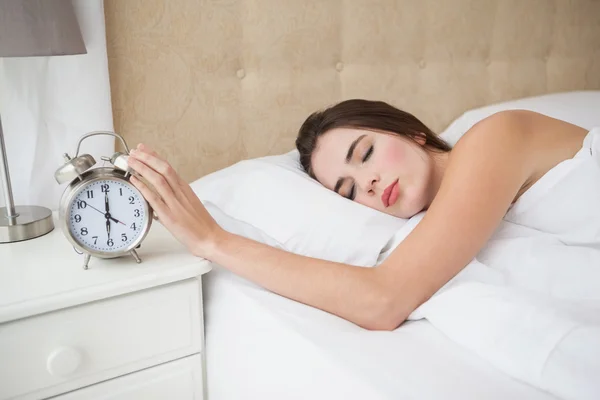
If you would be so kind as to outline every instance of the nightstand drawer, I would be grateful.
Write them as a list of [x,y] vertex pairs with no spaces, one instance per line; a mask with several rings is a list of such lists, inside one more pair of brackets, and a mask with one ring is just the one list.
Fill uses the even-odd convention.
[[160,400],[166,399],[183,400],[202,400],[204,396],[202,362],[200,353],[177,360],[90,386],[53,398],[53,400]]
[[200,352],[203,340],[202,323],[201,286],[200,279],[193,279],[133,293],[0,325],[0,395],[0,399],[36,399],[58,394],[181,357]]

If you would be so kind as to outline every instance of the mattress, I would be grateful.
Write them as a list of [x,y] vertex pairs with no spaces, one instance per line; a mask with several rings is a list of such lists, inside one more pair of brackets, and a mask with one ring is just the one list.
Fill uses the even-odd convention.
[[451,341],[425,320],[407,322],[393,332],[368,331],[338,317],[269,292],[215,265],[213,270],[205,277],[204,288],[208,397],[216,400],[263,399],[481,399],[507,399],[550,400],[556,397],[512,378],[494,368],[488,362]]

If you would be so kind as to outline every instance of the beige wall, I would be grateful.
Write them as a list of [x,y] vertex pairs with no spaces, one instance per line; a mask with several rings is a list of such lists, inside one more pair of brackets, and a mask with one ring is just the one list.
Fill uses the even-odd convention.
[[115,127],[132,146],[141,141],[157,147],[189,181],[242,159],[280,153],[292,149],[297,129],[308,113],[339,100],[356,97],[384,100],[413,113],[438,132],[464,110],[497,101],[557,91],[600,88],[600,0],[193,0],[105,0],[108,48]]

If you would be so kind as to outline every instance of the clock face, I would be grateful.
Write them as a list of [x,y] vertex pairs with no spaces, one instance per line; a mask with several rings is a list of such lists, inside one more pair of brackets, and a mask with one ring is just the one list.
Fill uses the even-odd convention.
[[85,249],[113,253],[125,251],[142,235],[147,223],[148,208],[140,192],[133,186],[125,181],[114,179],[101,179],[82,186],[75,195],[66,213],[69,230],[73,238]]

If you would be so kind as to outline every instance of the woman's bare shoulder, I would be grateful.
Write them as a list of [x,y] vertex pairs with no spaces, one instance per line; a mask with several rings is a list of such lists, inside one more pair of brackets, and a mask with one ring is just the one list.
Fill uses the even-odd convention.
[[573,157],[581,148],[584,139],[588,131],[580,126],[536,112],[525,110],[507,110],[492,115],[475,124],[459,141],[455,147],[459,150],[455,155],[464,154],[477,148],[481,151],[496,151],[503,147],[508,148],[512,154],[520,153],[520,157],[515,156],[511,161],[520,160],[527,171],[527,178],[514,200],[518,199],[529,187],[560,162]]
[[498,136],[503,137],[513,137],[523,140],[530,136],[531,130],[532,120],[539,117],[546,117],[540,114],[525,110],[506,110],[492,114],[476,123],[459,139],[456,146],[464,146],[465,142],[479,141],[488,142],[498,140]]
[[509,110],[495,113],[476,123],[461,137],[452,150],[449,165],[462,163],[467,160],[483,156],[485,158],[492,157],[497,154],[514,168],[518,162],[525,169],[531,169],[535,164],[529,155],[535,147],[535,140],[533,132],[534,119],[542,115],[524,110]]
[[473,141],[488,141],[495,144],[498,136],[514,138],[524,146],[531,146],[531,150],[539,152],[558,147],[564,149],[563,154],[568,155],[572,153],[572,148],[579,148],[588,130],[563,120],[551,117],[534,111],[517,109],[497,112],[479,121],[469,129],[456,144]]

